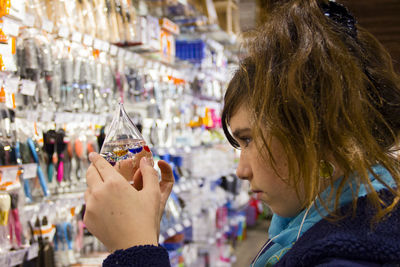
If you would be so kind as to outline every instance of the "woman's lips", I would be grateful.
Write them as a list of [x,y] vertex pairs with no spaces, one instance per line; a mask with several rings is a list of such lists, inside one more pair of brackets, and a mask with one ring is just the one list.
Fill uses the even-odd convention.
[[251,190],[252,192],[258,194],[256,193],[261,193],[263,191],[259,190]]

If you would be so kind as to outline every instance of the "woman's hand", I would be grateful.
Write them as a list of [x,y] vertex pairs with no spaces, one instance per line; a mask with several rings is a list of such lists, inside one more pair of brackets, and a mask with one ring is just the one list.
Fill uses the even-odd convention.
[[[134,158],[128,158],[117,162],[114,167],[124,178],[130,182],[132,182],[133,177],[136,172],[140,167],[140,161],[142,157],[147,157],[147,158],[153,167],[154,166],[154,162],[152,157],[152,153],[147,151],[143,148],[142,151],[136,154]],[[138,188],[136,186],[134,187],[139,190],[142,188]]]
[[118,249],[125,249],[137,245],[158,245],[159,225],[167,199],[172,189],[173,181],[173,175],[170,167],[165,161],[159,161],[159,165],[161,172],[161,182],[158,181],[158,175],[147,158],[143,157],[140,162],[140,168],[134,175],[135,188],[105,160],[98,153],[91,153],[89,157],[92,163],[89,168],[86,175],[88,187],[85,193],[86,211],[85,210],[84,222],[89,231],[99,239],[109,250],[114,251]]

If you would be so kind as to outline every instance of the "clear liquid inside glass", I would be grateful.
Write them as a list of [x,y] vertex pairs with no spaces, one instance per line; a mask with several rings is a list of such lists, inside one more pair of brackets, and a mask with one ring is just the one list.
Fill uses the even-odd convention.
[[142,136],[127,114],[122,104],[120,104],[118,112],[116,113],[110,126],[102,147],[100,153],[117,171],[131,183],[133,183],[133,177],[139,167],[140,159],[143,157],[149,158],[153,163],[152,154],[150,150]]

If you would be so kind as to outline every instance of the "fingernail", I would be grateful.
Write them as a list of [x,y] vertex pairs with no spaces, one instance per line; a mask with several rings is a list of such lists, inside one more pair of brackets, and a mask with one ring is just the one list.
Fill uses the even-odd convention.
[[95,152],[91,152],[89,155],[89,160],[92,162],[96,154]]

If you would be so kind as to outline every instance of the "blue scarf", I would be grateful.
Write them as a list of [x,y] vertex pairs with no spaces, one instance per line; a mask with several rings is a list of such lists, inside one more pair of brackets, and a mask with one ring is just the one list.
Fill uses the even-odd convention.
[[[322,219],[321,212],[323,216],[329,213],[320,205],[319,201],[315,201],[313,205],[309,209],[302,226],[300,226],[308,209],[301,211],[297,216],[290,218],[286,218],[273,214],[268,233],[269,233],[269,243],[266,247],[262,249],[261,254],[254,264],[250,266],[259,267],[272,266],[278,262],[283,256],[293,245],[302,234]],[[340,207],[352,202],[352,188],[356,189],[356,183],[355,179],[352,179],[353,183],[352,186],[348,185],[348,184],[343,188],[339,202]],[[392,177],[388,171],[380,165],[376,165],[372,169],[381,179],[391,187],[396,187],[395,183]],[[383,184],[376,180],[372,174],[369,174],[373,187],[377,191],[387,188]],[[364,185],[361,184],[358,195],[360,197],[366,196],[368,192]],[[320,198],[325,199],[331,193],[332,187],[328,187],[322,194]],[[335,191],[338,189],[342,176],[334,183],[333,187]],[[317,205],[319,208],[319,213],[316,207]],[[329,207],[333,208],[333,203]]]

